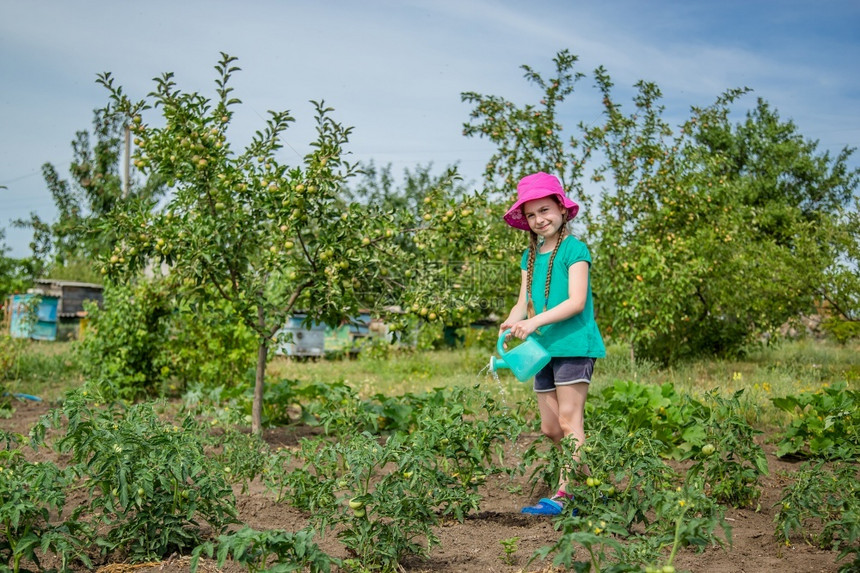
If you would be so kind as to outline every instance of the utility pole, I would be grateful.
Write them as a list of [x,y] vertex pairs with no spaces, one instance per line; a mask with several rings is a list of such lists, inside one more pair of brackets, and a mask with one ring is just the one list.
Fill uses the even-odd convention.
[[125,156],[123,164],[124,177],[123,182],[123,187],[122,191],[124,200],[128,197],[130,184],[130,128],[127,124],[124,129]]

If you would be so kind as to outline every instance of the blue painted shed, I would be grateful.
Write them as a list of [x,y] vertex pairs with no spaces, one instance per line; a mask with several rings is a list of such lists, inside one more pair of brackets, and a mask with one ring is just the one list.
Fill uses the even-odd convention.
[[59,297],[30,294],[17,294],[11,296],[11,308],[10,335],[15,338],[30,338],[38,340],[56,340],[58,328],[58,315]]
[[10,335],[16,338],[31,338],[39,340],[64,340],[80,337],[87,313],[84,308],[84,302],[89,300],[101,305],[103,286],[95,284],[53,279],[37,279],[34,286],[25,293],[10,295],[6,301],[7,310],[5,314],[3,328],[8,328]]
[[275,354],[300,357],[322,357],[325,353],[325,336],[326,328],[324,324],[313,322],[307,326],[303,325],[306,318],[306,314],[297,314],[290,317],[286,326],[282,327],[275,335],[277,342],[273,349]]

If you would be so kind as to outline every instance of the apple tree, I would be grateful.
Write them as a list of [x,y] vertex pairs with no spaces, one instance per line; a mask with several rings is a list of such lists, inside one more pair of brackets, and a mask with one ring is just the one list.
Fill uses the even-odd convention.
[[593,286],[602,311],[601,325],[608,336],[630,344],[632,358],[640,345],[676,328],[690,317],[683,312],[691,293],[701,282],[700,274],[710,264],[710,257],[695,252],[695,240],[679,230],[693,225],[700,213],[708,211],[709,199],[692,191],[681,179],[689,173],[690,165],[681,159],[670,127],[662,118],[661,91],[654,83],[638,82],[633,112],[626,116],[611,96],[612,82],[605,70],[599,67],[593,75],[602,93],[604,123],[583,129],[588,146],[598,158],[590,176],[594,184],[604,186],[595,208],[584,213],[594,254],[594,264],[602,271],[595,274]]
[[[408,270],[424,268],[427,257],[417,260],[405,246],[430,243],[430,237],[454,231],[430,225],[425,213],[401,213],[343,200],[347,181],[356,174],[356,165],[348,162],[345,147],[353,130],[332,119],[333,110],[321,102],[314,102],[316,134],[309,151],[296,166],[285,163],[278,155],[284,133],[294,120],[288,111],[271,111],[265,125],[243,149],[234,149],[228,128],[239,100],[233,96],[229,78],[237,69],[234,58],[224,54],[216,67],[216,99],[178,89],[170,72],[155,80],[155,90],[144,100],[132,101],[107,73],[98,79],[110,92],[109,112],[127,118],[138,143],[134,163],[146,173],[156,173],[167,181],[171,191],[163,208],[154,213],[146,202],[133,203],[109,222],[123,238],[113,253],[101,261],[108,280],[121,280],[139,271],[154,260],[185,287],[184,294],[203,311],[230,308],[224,320],[238,320],[254,332],[258,342],[251,429],[260,432],[263,391],[268,354],[272,339],[290,315],[301,311],[311,321],[337,325],[368,308],[382,310],[397,301],[410,308],[427,291],[444,300],[445,288],[432,273],[409,277]],[[450,181],[447,177],[432,192],[443,205],[458,205],[467,201],[449,197]],[[154,110],[160,113],[156,120],[143,119]]]
[[[728,90],[709,107],[692,109],[691,117],[675,129],[665,121],[661,90],[655,83],[640,81],[629,113],[614,97],[612,80],[602,66],[593,72],[603,111],[603,121],[596,125],[580,121],[578,134],[562,140],[561,105],[583,75],[572,70],[578,58],[563,50],[555,57],[555,76],[547,81],[527,65],[525,78],[542,89],[541,105],[518,106],[500,97],[465,92],[462,99],[475,105],[463,134],[487,138],[498,147],[484,172],[487,186],[498,191],[512,190],[519,176],[538,170],[556,173],[573,196],[586,205],[577,220],[585,223],[584,236],[594,256],[593,288],[602,330],[613,338],[630,344],[631,354],[663,362],[704,353],[734,354],[803,313],[812,312],[823,300],[842,317],[856,299],[855,236],[851,232],[851,198],[856,196],[857,172],[847,166],[852,150],[844,150],[835,157],[817,152],[817,143],[804,139],[792,122],[786,122],[761,99],[741,123],[732,125],[733,106],[748,90]],[[599,189],[591,199],[582,187],[586,176]],[[498,217],[512,197],[502,196]]]
[[484,176],[486,186],[500,193],[505,200],[501,206],[505,206],[520,178],[533,172],[544,171],[557,175],[565,189],[578,199],[583,198],[581,183],[588,150],[583,148],[581,140],[574,136],[565,139],[559,117],[560,107],[574,91],[577,83],[585,76],[573,69],[579,58],[564,49],[553,58],[555,69],[552,78],[545,78],[528,65],[521,66],[526,80],[540,89],[540,101],[519,106],[499,96],[465,92],[461,94],[461,100],[473,106],[469,122],[464,124],[463,136],[486,138],[498,148],[486,165]]
[[[825,235],[835,250],[839,255],[833,260],[816,287],[816,292],[825,320],[822,326],[840,343],[844,343],[851,339],[860,338],[860,261],[860,196],[855,195],[853,205],[842,210]],[[857,173],[853,175],[856,181]]]
[[675,133],[662,119],[661,93],[653,83],[640,82],[629,115],[613,97],[611,80],[603,68],[594,73],[604,101],[604,123],[587,131],[586,140],[606,158],[596,170],[595,181],[607,181],[600,195],[599,207],[588,222],[595,235],[596,263],[610,270],[595,281],[604,303],[613,334],[630,343],[642,356],[662,362],[703,354],[734,355],[767,334],[774,335],[781,325],[815,309],[816,292],[828,268],[842,255],[826,235],[856,188],[856,177],[846,168],[847,150],[835,158],[817,152],[816,143],[804,139],[791,122],[782,121],[774,109],[761,99],[738,125],[732,123],[733,106],[748,90],[728,90],[709,107],[692,109],[691,116]]

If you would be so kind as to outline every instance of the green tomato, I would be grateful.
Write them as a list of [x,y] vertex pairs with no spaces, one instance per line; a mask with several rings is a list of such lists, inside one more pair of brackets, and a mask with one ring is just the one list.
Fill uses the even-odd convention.
[[714,453],[715,449],[714,445],[709,443],[703,446],[701,452],[702,450],[702,453],[708,456]]
[[363,508],[359,508],[353,510],[354,515],[359,518],[365,517],[367,511]]
[[365,504],[360,500],[358,498],[354,498],[349,501],[349,507],[354,510],[358,510],[363,508]]

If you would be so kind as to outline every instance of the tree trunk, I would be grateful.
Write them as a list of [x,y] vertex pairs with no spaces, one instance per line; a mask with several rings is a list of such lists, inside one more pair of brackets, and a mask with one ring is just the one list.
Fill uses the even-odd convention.
[[256,368],[255,384],[253,396],[252,411],[252,432],[257,435],[262,435],[262,423],[261,425],[265,374],[266,368],[268,348],[268,339],[262,338],[258,350],[258,356]]
[[265,311],[262,304],[258,304],[257,309],[257,329],[259,337],[258,357],[256,368],[255,384],[252,407],[252,433],[258,435],[262,435],[262,409],[263,403],[265,375],[267,362],[268,346],[270,338],[264,334],[265,328]]

